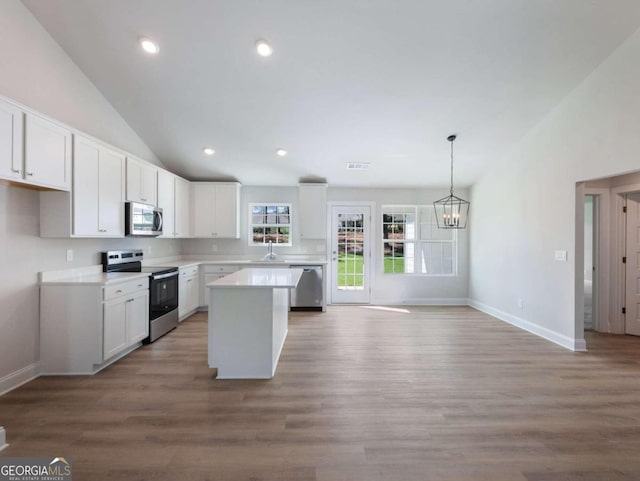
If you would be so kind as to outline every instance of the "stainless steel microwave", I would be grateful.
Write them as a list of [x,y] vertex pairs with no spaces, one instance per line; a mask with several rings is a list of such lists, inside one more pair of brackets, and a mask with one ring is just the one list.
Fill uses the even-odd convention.
[[163,221],[162,209],[151,205],[133,202],[125,202],[125,235],[135,237],[158,236],[162,235]]

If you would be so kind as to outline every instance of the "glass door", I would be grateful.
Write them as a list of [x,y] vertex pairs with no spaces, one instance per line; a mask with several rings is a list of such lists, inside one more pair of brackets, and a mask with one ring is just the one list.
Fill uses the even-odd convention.
[[370,302],[370,248],[369,233],[371,218],[371,206],[332,206],[331,259],[332,284],[331,289],[331,302],[335,304],[342,303],[351,303],[364,304]]

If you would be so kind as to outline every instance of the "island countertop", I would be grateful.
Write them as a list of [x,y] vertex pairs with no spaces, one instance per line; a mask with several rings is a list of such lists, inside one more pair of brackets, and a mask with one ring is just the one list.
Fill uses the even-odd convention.
[[264,288],[292,288],[296,287],[303,273],[303,269],[292,268],[288,269],[268,268],[248,268],[235,272],[217,280],[207,284],[207,288],[237,288],[241,287]]

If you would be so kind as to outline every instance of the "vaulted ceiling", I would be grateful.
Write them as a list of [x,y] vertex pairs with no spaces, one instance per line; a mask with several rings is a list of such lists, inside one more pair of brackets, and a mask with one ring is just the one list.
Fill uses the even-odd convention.
[[[293,185],[303,178],[326,179],[330,184],[356,186],[447,186],[449,179],[449,133],[459,134],[455,147],[456,185],[469,185],[528,132],[640,25],[640,2],[634,0],[114,0],[22,0],[28,8],[168,168],[190,179],[236,179],[248,185]],[[152,57],[141,50],[138,40],[144,35],[159,43],[160,53]],[[272,57],[257,56],[255,42],[265,38],[274,48]],[[347,171],[346,162],[369,162],[367,171]],[[214,147],[215,156],[203,155],[204,146]],[[279,147],[289,151],[285,158],[275,155]]]

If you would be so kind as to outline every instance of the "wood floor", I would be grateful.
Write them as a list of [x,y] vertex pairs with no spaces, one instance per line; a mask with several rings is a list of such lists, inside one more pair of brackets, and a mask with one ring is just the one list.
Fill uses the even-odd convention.
[[6,426],[10,447],[1,456],[62,456],[73,459],[74,480],[163,480],[394,481],[616,481],[640,479],[640,338],[588,334],[588,353],[573,353],[467,307],[419,307],[397,312],[354,307],[331,307],[327,313],[293,313],[289,333],[275,379],[268,381],[217,381],[207,366],[206,315],[199,313],[181,324],[177,330],[149,347],[145,347],[93,377],[42,377],[0,398],[0,425]]

